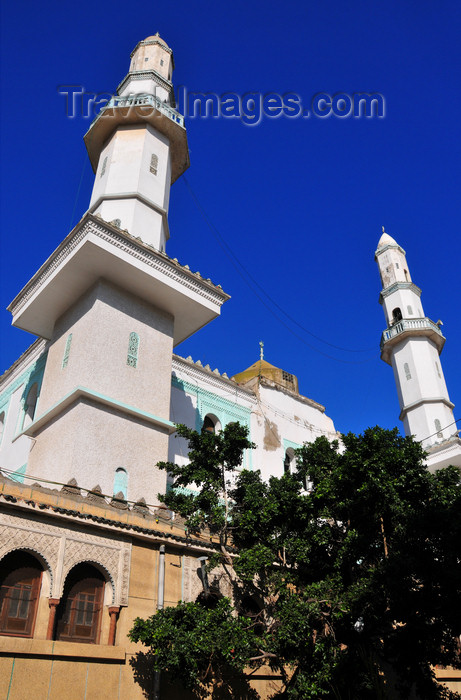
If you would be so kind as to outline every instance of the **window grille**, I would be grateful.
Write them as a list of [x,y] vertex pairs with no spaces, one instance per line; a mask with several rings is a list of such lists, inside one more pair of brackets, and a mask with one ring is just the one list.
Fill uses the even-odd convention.
[[57,611],[57,623],[56,640],[73,641],[87,643],[98,643],[105,583],[104,576],[94,567],[87,564],[79,564],[71,571],[67,579],[62,599]]
[[128,475],[127,471],[123,468],[117,468],[115,474],[114,481],[114,485],[113,492],[115,496],[121,492],[125,500],[127,497],[127,493]]
[[155,175],[157,175],[158,167],[158,157],[155,153],[151,155],[150,168],[150,172]]
[[0,634],[15,636],[32,637],[42,577],[42,569],[35,557],[23,551],[19,551],[7,556],[2,562],[2,567],[4,574],[0,589]]
[[437,361],[435,361],[435,365],[437,372],[439,378],[441,378],[441,374],[439,365]]
[[103,177],[104,173],[105,174],[108,157],[106,156],[104,159],[101,171],[100,177]]
[[411,379],[411,372],[408,363],[404,363],[404,370],[407,381]]
[[139,344],[139,337],[137,333],[131,332],[129,337],[129,341],[127,359],[127,365],[135,368],[137,367]]
[[288,382],[293,384],[294,380],[293,375],[287,372],[282,370],[282,379]]
[[438,438],[442,438],[443,437],[443,433],[441,427],[441,423],[439,419],[435,419],[434,421],[436,432],[437,430],[437,436]]
[[72,338],[72,333],[70,333],[67,338],[62,363],[62,369],[64,369],[67,367],[69,358],[71,344]]
[[408,305],[407,308],[408,313],[409,315],[413,315],[413,311],[412,306]]

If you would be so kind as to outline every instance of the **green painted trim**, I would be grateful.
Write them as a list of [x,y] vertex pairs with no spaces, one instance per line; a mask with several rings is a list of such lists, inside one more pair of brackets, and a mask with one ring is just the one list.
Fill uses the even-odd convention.
[[27,383],[31,374],[38,374],[41,370],[43,375],[48,352],[47,350],[18,377],[11,384],[5,391],[0,394],[0,407],[10,400],[11,396],[21,384]]
[[140,339],[139,336],[136,332],[130,332],[129,339],[127,357],[126,364],[131,367],[137,368]]
[[285,453],[288,448],[290,448],[294,449],[294,450],[302,448],[302,444],[297,443],[287,439],[283,438],[283,442],[284,452]]
[[17,435],[15,439],[24,434],[33,436],[36,430],[42,427],[61,410],[80,397],[94,399],[111,407],[117,408],[136,417],[158,424],[169,429],[171,433],[175,431],[175,424],[170,421],[107,396],[100,393],[81,386],[77,386],[54,404],[43,414],[35,419],[24,431]]
[[[251,441],[251,409],[234,403],[212,392],[173,375],[172,378],[172,386],[189,394],[196,397],[197,402],[196,409],[196,421],[195,430],[200,431],[202,427],[205,416],[210,413],[216,416],[223,427],[232,422],[238,422],[246,426],[249,431],[249,438]],[[243,468],[252,470],[252,450],[245,450],[243,464]]]
[[23,483],[26,472],[27,467],[27,463],[26,463],[13,473],[9,475],[9,478],[19,483]]
[[64,369],[67,367],[69,359],[71,345],[72,339],[72,333],[70,333],[67,338],[63,357],[62,362],[62,369]]
[[412,282],[394,282],[393,284],[386,288],[381,291],[380,296],[383,299],[392,294],[398,290],[411,290],[418,298],[421,297],[422,291],[417,285]]
[[38,395],[36,409],[37,410],[40,392],[48,351],[46,351],[21,374],[17,377],[5,391],[0,394],[0,412],[5,409],[5,426],[12,396],[21,385],[27,385],[20,400],[20,406],[14,432],[14,440],[22,426],[24,419],[24,415],[25,399],[28,393],[27,387],[31,387],[33,383],[37,382],[38,386]]

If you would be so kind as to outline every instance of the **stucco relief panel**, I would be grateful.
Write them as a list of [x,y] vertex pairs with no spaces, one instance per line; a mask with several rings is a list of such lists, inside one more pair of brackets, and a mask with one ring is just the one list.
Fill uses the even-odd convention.
[[17,517],[0,512],[0,559],[13,550],[26,549],[36,552],[47,564],[51,580],[49,595],[57,598],[61,597],[66,577],[73,566],[82,562],[94,562],[104,569],[112,585],[112,605],[127,605],[131,557],[131,542],[118,539],[101,536],[63,526],[57,526],[22,517]]

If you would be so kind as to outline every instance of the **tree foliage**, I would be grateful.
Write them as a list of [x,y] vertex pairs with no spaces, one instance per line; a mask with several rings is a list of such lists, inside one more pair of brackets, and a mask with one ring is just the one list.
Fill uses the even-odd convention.
[[[238,674],[255,664],[267,663],[281,675],[284,683],[275,697],[298,699],[408,698],[413,693],[424,700],[459,697],[435,682],[433,665],[461,666],[459,639],[461,632],[461,494],[459,469],[450,467],[431,475],[423,464],[424,454],[419,444],[392,431],[374,427],[357,436],[350,433],[342,437],[342,445],[320,438],[298,450],[296,472],[264,482],[258,471],[240,471],[243,449],[250,447],[245,427],[230,423],[219,435],[198,433],[180,425],[177,432],[190,442],[189,464],[184,467],[166,463],[158,465],[175,476],[175,487],[162,499],[168,507],[183,515],[190,530],[207,529],[219,538],[219,547],[208,568],[222,567],[232,587],[234,597],[210,604],[180,604],[175,608],[160,612],[147,621],[137,620],[130,636],[155,650],[157,669],[167,669],[191,689],[221,677],[224,666]],[[184,487],[193,484],[197,494],[184,493]],[[302,489],[308,479],[309,491]]]

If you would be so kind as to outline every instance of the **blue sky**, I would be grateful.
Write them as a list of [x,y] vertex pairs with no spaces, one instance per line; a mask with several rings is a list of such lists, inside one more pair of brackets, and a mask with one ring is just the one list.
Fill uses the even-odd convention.
[[[222,316],[176,350],[233,375],[259,358],[259,340],[264,340],[266,360],[297,375],[302,393],[324,404],[339,430],[357,432],[377,423],[388,428],[398,424],[398,401],[391,368],[379,360],[379,341],[385,320],[378,301],[380,282],[373,256],[383,226],[406,250],[413,281],[422,288],[425,313],[434,320],[442,319],[447,342],[441,358],[452,401],[461,401],[459,297],[460,95],[459,91],[461,7],[457,2],[248,2],[138,2],[58,3],[47,0],[39,4],[28,2],[2,4],[1,212],[2,308],[7,305],[88,208],[93,178],[82,138],[91,120],[66,118],[64,97],[57,92],[57,85],[78,84],[93,92],[113,92],[128,70],[130,53],[138,41],[158,31],[173,49],[176,66],[174,84],[195,91],[246,93],[298,93],[306,105],[316,93],[380,92],[386,100],[386,116],[382,119],[265,118],[258,126],[247,126],[237,119],[192,119],[187,121],[191,168],[172,186],[168,254],[220,284],[233,298],[223,306]],[[1,313],[1,370],[6,369],[34,338],[12,327],[9,312]],[[191,194],[191,188],[209,220],[242,265],[271,298],[255,295],[245,271],[240,275],[210,229]],[[304,327],[296,326],[279,308]]]

